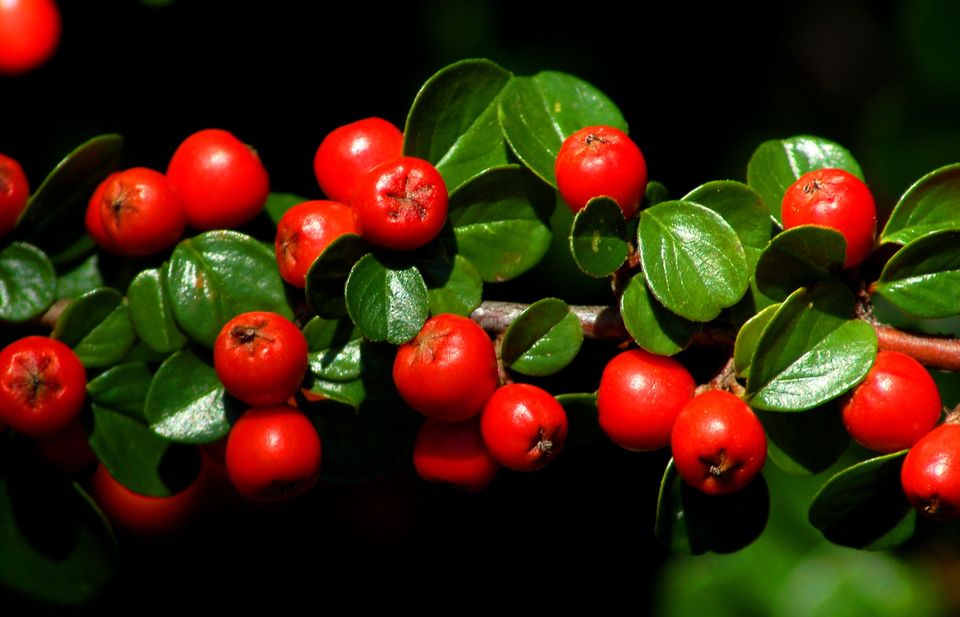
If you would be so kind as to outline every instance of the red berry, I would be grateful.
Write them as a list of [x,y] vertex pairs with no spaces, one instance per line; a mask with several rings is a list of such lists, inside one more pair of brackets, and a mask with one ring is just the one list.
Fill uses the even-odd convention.
[[681,409],[693,396],[696,385],[694,379],[684,366],[672,358],[655,355],[640,349],[632,349],[621,353],[608,362],[601,378],[597,399],[599,424],[610,439],[620,446],[629,450],[652,450],[669,446],[671,433],[674,422]]
[[487,402],[481,414],[481,429],[484,441],[490,454],[502,465],[517,471],[533,471],[543,467],[560,453],[565,443],[568,429],[568,422],[564,409],[550,393],[538,387],[529,384],[513,383],[497,389]]
[[499,380],[495,348],[485,331],[471,319],[453,314],[440,314],[428,319],[417,336],[398,348],[393,368],[393,379],[399,393],[406,403],[426,416],[446,422],[457,422],[465,420],[479,413],[496,388]]
[[378,246],[395,250],[411,250],[425,245],[438,235],[446,220],[448,205],[448,196],[445,182],[435,167],[425,160],[413,157],[400,157],[383,162],[373,168],[359,181],[352,205],[357,225],[363,238]]
[[671,444],[675,466],[682,479],[695,488],[707,494],[726,494],[738,491],[747,486],[761,470],[765,462],[767,447],[766,438],[762,425],[747,404],[738,397],[726,391],[712,390],[697,395],[684,406],[677,418],[672,431]]
[[634,216],[643,197],[647,182],[647,172],[645,160],[639,148],[627,134],[616,128],[608,126],[591,126],[580,129],[565,139],[558,153],[555,163],[555,173],[558,189],[563,199],[574,213],[579,212],[593,197],[606,196],[615,200],[628,220]]
[[[0,153],[0,238],[14,229],[19,217],[25,208],[29,197],[29,187],[27,178],[21,166],[16,160]],[[2,13],[0,13],[0,29],[2,29]]]
[[830,228],[842,233],[846,242],[846,248],[844,268],[859,266],[872,253],[876,232],[877,218],[874,200],[868,187],[857,177],[841,169],[826,168],[809,172],[799,177],[785,192],[781,208],[781,216],[784,230],[803,225],[816,225]]
[[229,433],[226,451],[226,469],[231,482],[241,496],[258,501],[279,501],[302,493],[310,489],[318,480],[321,463],[321,441],[311,421],[298,410],[287,405],[249,409],[239,418]]
[[217,129],[205,129],[190,135],[176,149],[167,167],[167,176],[183,197],[188,225],[199,230],[233,228],[249,222],[262,210],[269,193],[269,176],[257,153],[228,131]]
[[928,517],[943,520],[957,518],[960,514],[960,425],[952,424],[943,424],[930,432],[915,443],[906,455],[901,470],[901,483],[905,495],[912,506]]
[[88,435],[79,419],[75,419],[64,428],[53,434],[35,439],[35,446],[38,452],[58,469],[67,474],[74,473],[97,461],[96,455],[90,446]]
[[332,201],[317,200],[301,203],[286,211],[279,222],[275,239],[275,251],[280,273],[283,279],[290,284],[300,288],[305,288],[305,276],[310,267],[316,259],[334,240],[345,234],[358,232],[353,217],[352,209],[342,204]]
[[334,130],[325,137],[318,148],[314,160],[314,170],[321,190],[332,200],[350,205],[356,187],[364,175],[376,165],[387,160],[401,156],[403,136],[400,130],[390,122],[376,117],[371,117],[342,126]]
[[86,392],[86,376],[84,367],[72,349],[60,341],[40,336],[29,336],[10,344],[0,352],[0,419],[15,430],[32,437],[52,435],[64,429],[77,417],[84,403]]
[[101,212],[101,204],[107,185],[114,180],[118,173],[112,173],[99,184],[89,200],[85,215],[85,226],[89,234],[101,248],[110,252],[118,253],[119,249],[115,246],[108,236],[104,227]]
[[873,366],[864,380],[846,399],[842,411],[843,422],[847,430],[856,441],[865,447],[880,452],[894,452],[908,448],[933,429],[940,420],[942,405],[937,386],[928,372],[919,362],[904,353],[893,351],[880,351]]
[[489,453],[484,443],[480,428],[479,418],[475,417],[464,422],[454,423],[442,422],[429,418],[420,426],[414,447],[413,457],[414,465],[419,476],[427,481],[448,483],[470,491],[478,491],[489,485],[493,480],[500,466]]
[[100,201],[99,210],[102,227],[110,247],[120,254],[127,256],[146,256],[171,248],[182,235],[186,225],[183,204],[177,192],[163,174],[147,168],[137,167],[114,174],[105,181]]
[[13,76],[33,70],[48,60],[54,53],[58,45],[61,32],[61,15],[54,0],[2,0],[0,4],[0,73]]
[[306,372],[308,348],[304,335],[293,323],[279,314],[268,312],[248,312],[236,316],[224,325],[214,343],[214,367],[220,380],[229,394],[251,405],[276,405],[286,401],[297,392]]

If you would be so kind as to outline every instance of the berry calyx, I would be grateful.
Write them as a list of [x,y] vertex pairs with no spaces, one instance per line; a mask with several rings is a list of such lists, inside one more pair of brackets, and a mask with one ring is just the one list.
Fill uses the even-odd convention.
[[313,164],[316,177],[321,190],[332,200],[346,204],[351,203],[356,187],[364,175],[377,164],[402,155],[403,134],[395,125],[381,118],[372,117],[353,122],[335,129],[324,138],[316,152]]
[[413,460],[416,471],[422,479],[432,482],[447,483],[469,491],[478,491],[489,485],[493,480],[500,466],[488,451],[484,443],[480,427],[479,418],[475,417],[463,422],[453,423],[443,422],[429,418],[420,426],[414,446]]
[[20,164],[14,159],[0,153],[0,238],[14,229],[19,218],[26,206],[29,196],[29,187],[27,178]]
[[940,520],[954,519],[960,516],[960,424],[945,423],[930,432],[919,440],[911,447],[904,460],[901,470],[901,483],[905,496],[912,506],[927,517]]
[[351,209],[341,203],[323,200],[300,203],[285,212],[278,224],[275,240],[275,252],[281,276],[284,280],[295,287],[304,288],[306,273],[319,255],[335,240],[345,234],[358,232]]
[[562,450],[567,437],[568,421],[564,409],[549,392],[529,384],[516,383],[503,386],[496,390],[485,405],[481,415],[481,429],[484,441],[490,454],[502,465],[516,471],[532,471],[540,469],[556,457]]

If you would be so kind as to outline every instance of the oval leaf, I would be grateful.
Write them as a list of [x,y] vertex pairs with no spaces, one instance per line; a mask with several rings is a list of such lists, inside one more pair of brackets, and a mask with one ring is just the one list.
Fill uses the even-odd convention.
[[872,327],[865,322],[848,318],[853,313],[854,299],[846,288],[837,284],[825,284],[811,291],[800,289],[783,302],[762,332],[754,354],[747,383],[747,401],[752,407],[772,411],[799,411],[815,407],[844,393],[862,380],[873,364],[877,351],[877,337]]
[[956,206],[960,198],[960,164],[953,164],[941,168],[927,174],[918,180],[901,196],[880,236],[881,243],[893,243],[906,244],[930,233],[950,229],[960,229],[960,210]]
[[823,472],[837,462],[850,442],[849,435],[843,425],[841,417],[841,408],[835,404],[829,404],[797,414],[788,414],[759,411],[755,411],[767,434],[769,458],[780,468],[790,473],[809,475]]
[[555,396],[557,402],[561,404],[567,416],[569,425],[567,441],[564,447],[564,459],[569,460],[571,454],[579,450],[588,453],[598,444],[608,440],[599,425],[598,418],[597,397],[596,393],[566,393]]
[[921,318],[942,318],[960,314],[960,230],[947,230],[928,235],[911,242],[898,251],[886,264],[877,283],[877,292],[900,309]]
[[594,277],[606,277],[616,271],[623,263],[628,255],[627,226],[621,209],[614,200],[604,197],[600,197],[591,200],[586,206],[576,214],[570,235],[570,247],[574,260],[583,272]]
[[442,69],[427,81],[417,95],[407,117],[404,133],[403,154],[427,160],[434,164],[445,180],[448,191],[452,192],[471,178],[491,168],[508,164],[508,149],[497,119],[499,94],[511,77],[511,73],[488,60],[471,59],[457,62]]
[[75,300],[64,310],[53,329],[52,336],[72,347],[86,367],[104,367],[113,365],[124,357],[136,341],[136,336],[123,298],[118,291],[108,288],[100,288],[86,294]]
[[467,258],[475,266],[484,282],[497,282],[514,278],[535,265],[548,250],[552,236],[549,221],[554,204],[554,194],[529,173],[515,165],[490,170],[468,182],[450,197],[449,222],[456,238],[457,252]]
[[285,212],[294,206],[310,200],[297,194],[270,192],[264,207],[265,211],[272,222],[277,225]]
[[159,367],[148,391],[145,406],[145,413],[151,428],[157,434],[177,442],[199,444],[213,442],[227,435],[232,423],[243,410],[240,403],[227,396],[212,365],[198,357],[192,350],[186,349],[173,354]]
[[362,378],[346,381],[335,381],[320,379],[308,374],[306,378],[304,387],[315,395],[319,395],[332,401],[358,408],[366,398],[366,385]]
[[303,331],[310,352],[319,352],[335,348],[341,348],[351,341],[361,338],[362,334],[348,318],[333,319],[327,319],[320,317],[314,317],[304,326]]
[[311,309],[321,317],[334,319],[347,314],[344,296],[345,284],[351,270],[358,260],[369,252],[369,246],[356,234],[345,234],[332,241],[312,264],[305,277],[306,283],[305,289],[306,299]]
[[147,392],[150,386],[153,376],[144,362],[131,362],[113,367],[103,372],[87,384],[87,395],[93,403],[127,415],[142,422],[146,422],[144,408]]
[[42,314],[54,302],[57,286],[57,280],[54,267],[44,252],[36,247],[25,243],[15,242],[0,251],[0,321],[9,322],[24,322]]
[[845,546],[862,549],[883,550],[904,542],[913,535],[917,517],[916,512],[909,504],[904,496],[900,481],[900,470],[906,450],[874,458],[855,465],[835,475],[823,485],[812,501],[809,512],[809,520],[829,541]]
[[577,317],[561,299],[546,298],[532,304],[517,316],[510,325],[504,335],[501,347],[501,357],[505,365],[519,373],[532,376],[543,376],[555,373],[567,366],[574,358],[579,351],[583,340],[583,332]]
[[761,333],[774,315],[780,304],[774,304],[763,309],[744,323],[737,335],[734,347],[734,364],[737,375],[745,378],[749,376],[749,370]]
[[97,288],[106,286],[100,268],[100,253],[93,253],[87,258],[66,270],[60,272],[57,281],[56,298],[61,299],[73,299]]
[[430,311],[432,315],[450,313],[467,316],[482,302],[483,282],[478,271],[470,261],[461,255],[452,255],[439,254],[429,261],[418,261],[417,265],[427,285]]
[[240,313],[251,311],[272,311],[292,320],[292,311],[287,303],[274,252],[249,236],[233,231],[220,230],[207,232],[180,242],[173,251],[164,280],[174,316],[179,326],[188,336],[210,348],[222,326],[230,319]]
[[698,323],[687,320],[669,311],[658,302],[648,290],[645,278],[640,274],[631,279],[620,299],[620,310],[624,324],[627,330],[640,347],[652,353],[660,355],[673,355],[686,348],[692,336],[701,327]]
[[765,141],[755,150],[748,164],[747,176],[749,185],[762,196],[767,205],[769,213],[779,224],[781,220],[781,207],[784,194],[789,186],[804,173],[824,168],[838,168],[848,171],[862,180],[863,175],[859,165],[850,153],[840,145],[828,140],[812,136],[797,136],[786,139]]
[[828,280],[843,270],[846,243],[842,234],[832,229],[808,225],[804,225],[784,231],[773,238],[763,251],[756,266],[755,280],[759,291],[769,298],[783,300],[797,289],[810,284]]
[[556,182],[554,169],[556,157],[565,138],[585,126],[610,125],[626,132],[628,128],[625,120],[617,107],[608,97],[591,85],[571,75],[557,72],[541,72],[532,77],[514,77],[504,88],[500,96],[498,115],[500,126],[514,154],[539,177],[556,189]]
[[760,194],[748,185],[732,180],[711,181],[689,192],[682,200],[696,203],[717,212],[735,231],[743,246],[749,267],[752,272],[762,251],[769,241],[772,231],[772,224],[767,214],[766,204]]
[[734,305],[745,293],[749,286],[749,274],[744,250],[735,232],[716,212],[697,204],[670,200],[641,212],[638,233],[638,242],[643,270],[652,293],[667,309],[691,321],[710,321],[718,316],[722,308]]
[[372,254],[367,254],[355,264],[347,280],[345,294],[347,309],[351,318],[369,340],[376,341],[386,341],[396,344],[402,344],[417,334],[429,315],[428,293],[423,278],[415,267],[385,263]]
[[130,319],[138,336],[155,351],[162,353],[170,353],[186,345],[187,339],[177,325],[173,315],[172,306],[166,291],[166,286],[163,281],[165,269],[148,269],[139,273],[130,284],[127,291]]

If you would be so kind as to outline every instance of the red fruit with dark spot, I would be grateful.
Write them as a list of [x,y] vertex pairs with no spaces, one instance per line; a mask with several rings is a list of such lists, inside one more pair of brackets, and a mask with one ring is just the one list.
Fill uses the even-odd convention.
[[305,276],[310,267],[319,255],[335,240],[346,233],[358,233],[351,208],[333,201],[317,200],[302,203],[294,206],[285,212],[278,224],[275,240],[275,252],[280,273],[283,279],[290,284],[300,288],[305,288]]
[[464,422],[453,423],[443,422],[428,418],[419,429],[414,447],[413,458],[415,468],[419,476],[427,481],[446,483],[471,491],[478,491],[486,487],[493,481],[500,466],[490,454],[485,446],[480,428],[479,418],[474,417]]
[[325,137],[318,148],[314,160],[314,169],[320,189],[332,200],[346,204],[351,203],[356,187],[367,172],[381,162],[402,156],[403,135],[395,125],[381,118],[371,117],[339,127]]
[[137,167],[110,176],[103,187],[99,208],[102,226],[108,242],[117,253],[126,256],[144,256],[153,254],[172,247],[182,235],[186,225],[183,204],[177,192],[163,174],[147,168]]
[[61,17],[59,9],[54,0],[2,0],[0,4],[0,73],[8,75],[18,75],[33,70],[48,60],[58,48],[61,32]]
[[910,449],[905,458],[901,469],[901,483],[905,495],[912,506],[928,517],[941,520],[955,519],[960,515],[960,425],[949,423],[937,427],[915,443]]
[[14,159],[0,153],[0,237],[4,236],[14,228],[19,217],[26,206],[29,196],[29,187],[27,178],[20,164]]
[[502,386],[490,397],[481,414],[481,429],[484,441],[490,454],[502,465],[517,471],[533,471],[542,468],[562,451],[567,436],[568,422],[564,409],[550,393],[536,386],[519,383]]

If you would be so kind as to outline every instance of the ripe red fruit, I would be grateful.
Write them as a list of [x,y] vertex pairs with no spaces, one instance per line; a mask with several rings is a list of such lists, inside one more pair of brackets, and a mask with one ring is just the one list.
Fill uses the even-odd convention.
[[0,352],[0,420],[19,432],[32,437],[51,435],[62,430],[76,418],[84,403],[86,392],[86,374],[82,363],[70,347],[57,340],[40,336],[30,336],[11,343]]
[[695,488],[707,494],[729,494],[740,490],[747,486],[761,470],[765,462],[767,447],[766,438],[762,425],[747,404],[738,397],[726,391],[712,390],[697,395],[687,403],[678,416],[672,430],[671,445],[675,466],[682,479]]
[[427,481],[447,483],[471,491],[478,491],[489,485],[493,480],[500,466],[490,454],[485,446],[480,428],[479,418],[475,417],[464,422],[454,423],[442,422],[429,418],[420,426],[414,446],[413,459],[415,468],[419,476]]
[[176,149],[167,167],[167,176],[183,198],[188,225],[199,230],[234,228],[250,221],[262,210],[269,193],[269,180],[267,172],[257,153],[228,131],[217,129],[205,129],[190,135]]
[[102,227],[110,247],[118,253],[127,256],[144,256],[153,254],[172,247],[182,235],[186,225],[183,204],[178,194],[166,177],[159,172],[147,168],[137,167],[114,174],[105,181],[99,205],[99,210]]
[[[4,236],[14,228],[19,217],[27,204],[29,193],[28,181],[22,168],[16,160],[0,153],[0,237]],[[0,24],[2,24],[2,15],[0,15]]]
[[61,15],[54,0],[3,0],[0,4],[0,74],[13,75],[25,73],[36,68],[48,60],[54,53],[58,45],[61,32]]
[[928,372],[917,360],[903,353],[894,351],[880,351],[873,366],[864,380],[845,400],[842,411],[843,423],[850,435],[863,446],[876,451],[889,453],[908,448],[933,429],[940,420],[942,405],[937,386]]
[[381,118],[371,117],[339,127],[327,135],[317,149],[313,164],[318,183],[322,191],[332,200],[350,205],[356,187],[363,176],[376,165],[387,160],[401,156],[403,136],[400,130],[391,123]]
[[543,467],[561,452],[566,440],[568,423],[564,409],[550,393],[536,386],[515,382],[497,389],[487,402],[481,414],[481,429],[484,441],[490,454],[502,465],[517,471],[533,471]]
[[427,320],[417,336],[398,348],[393,368],[393,379],[399,393],[406,403],[426,416],[446,422],[457,422],[465,420],[479,413],[496,388],[499,380],[495,348],[485,331],[471,319],[453,314],[439,314]]
[[258,501],[278,501],[303,493],[312,487],[318,479],[321,465],[321,441],[311,421],[298,410],[288,405],[275,406],[250,409],[239,418],[229,433],[226,451],[226,469],[231,482],[241,496]]
[[100,247],[110,252],[116,253],[120,252],[110,239],[106,233],[101,215],[100,206],[107,186],[117,175],[117,173],[112,173],[100,183],[94,191],[88,203],[85,215],[85,226],[89,234]]
[[906,455],[901,470],[901,483],[905,495],[912,506],[928,517],[941,520],[957,518],[960,514],[960,425],[949,423],[937,427],[915,443]]
[[303,333],[289,320],[277,313],[256,311],[239,314],[224,325],[214,343],[214,366],[218,377],[229,394],[251,405],[275,405],[285,402],[298,391],[307,369],[308,346]]
[[446,220],[448,205],[448,194],[444,180],[434,166],[427,161],[413,157],[400,157],[383,162],[371,169],[358,183],[354,199],[350,204],[353,209],[357,225],[363,238],[378,246],[395,250],[411,250],[425,245],[438,235]]
[[300,288],[305,288],[305,275],[318,256],[337,238],[348,233],[358,233],[351,208],[333,201],[318,200],[305,202],[294,206],[285,212],[278,223],[275,241],[275,251],[281,277],[290,284]]
[[781,207],[781,216],[784,230],[803,225],[816,225],[831,228],[841,233],[845,237],[846,247],[844,268],[851,268],[859,265],[868,257],[873,249],[876,232],[877,218],[874,200],[868,187],[857,177],[841,169],[826,168],[809,172],[799,177],[785,192]]
[[614,443],[629,450],[652,450],[669,446],[674,421],[682,408],[693,396],[696,385],[692,376],[686,368],[674,359],[653,354],[640,349],[632,349],[619,354],[608,362],[601,378],[597,400],[599,425]]
[[645,160],[639,148],[627,134],[617,128],[602,125],[585,127],[567,137],[560,148],[555,163],[555,173],[558,189],[563,199],[574,213],[579,212],[593,197],[606,196],[615,200],[628,220],[634,216],[643,197],[647,182],[647,172]]

